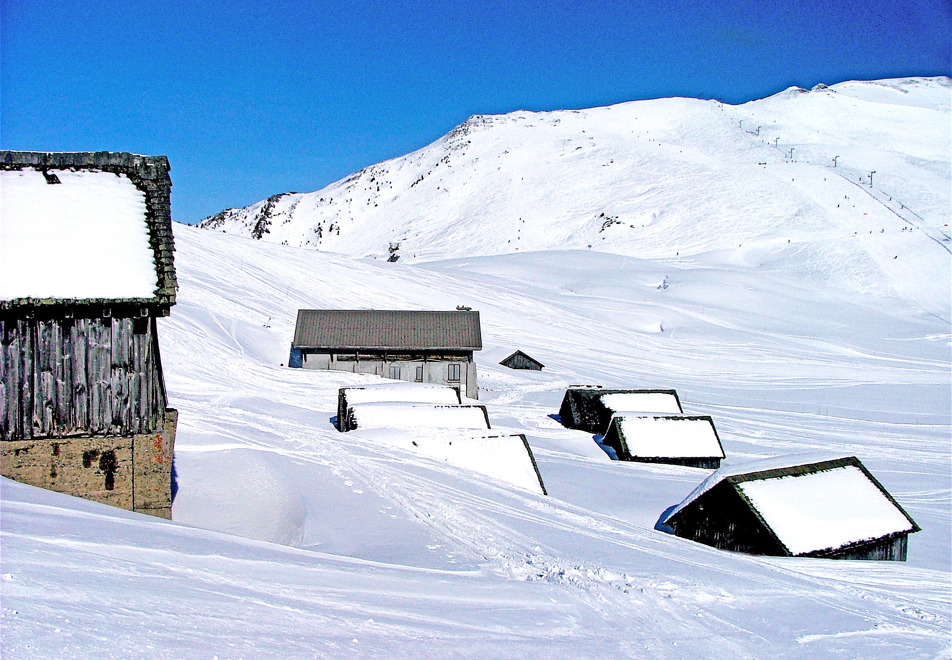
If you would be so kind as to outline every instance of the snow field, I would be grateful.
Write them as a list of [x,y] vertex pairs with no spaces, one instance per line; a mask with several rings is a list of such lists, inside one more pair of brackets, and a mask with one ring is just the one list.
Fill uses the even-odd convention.
[[[170,399],[180,412],[173,525],[3,481],[3,647],[13,655],[76,656],[93,647],[121,656],[141,641],[159,657],[223,656],[366,655],[437,651],[450,655],[705,656],[714,654],[815,656],[841,653],[880,657],[934,655],[949,644],[949,554],[947,335],[940,321],[909,308],[808,285],[792,259],[755,272],[576,252],[516,255],[408,267],[264,244],[176,226],[179,303],[159,328]],[[689,402],[700,402],[716,419],[730,462],[817,447],[858,454],[924,530],[910,537],[909,562],[884,566],[857,562],[789,561],[732,555],[654,531],[657,516],[697,487],[697,468],[612,463],[586,433],[564,429],[553,418],[565,388],[576,382],[656,382],[659,374]],[[498,435],[526,434],[549,497],[380,442],[354,442],[361,432],[339,433],[332,424],[339,388],[385,383],[373,376],[284,368],[297,308],[351,307],[357,297],[369,307],[441,308],[465,302],[480,310],[487,353],[519,347],[546,363],[544,372],[516,373],[477,355],[481,393]],[[638,330],[651,318],[663,318],[670,329],[660,334]],[[111,635],[117,609],[127,637]],[[773,313],[752,317],[747,305]],[[655,285],[670,273],[668,290]]]

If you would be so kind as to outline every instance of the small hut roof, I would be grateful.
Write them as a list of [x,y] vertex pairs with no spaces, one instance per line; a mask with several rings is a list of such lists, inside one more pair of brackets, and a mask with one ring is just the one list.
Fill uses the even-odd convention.
[[479,311],[413,311],[391,310],[299,310],[293,342],[295,348],[335,349],[340,350],[424,350],[471,351],[482,349]]
[[476,472],[545,496],[546,490],[531,449],[523,434],[497,434],[476,430],[437,429],[416,427],[403,429],[382,429],[358,430],[355,434],[361,440],[394,447],[437,461]]
[[753,512],[793,556],[838,548],[889,535],[919,531],[918,526],[869,472],[855,456],[811,462],[797,462],[796,456],[723,468],[716,471],[682,502],[664,517],[663,525],[719,483],[727,482],[750,507]]
[[374,428],[421,428],[472,429],[482,430],[491,429],[485,405],[454,405],[398,402],[372,402],[351,405],[348,410],[359,430]]
[[[643,458],[725,458],[724,452],[710,416],[692,416],[666,415],[660,416],[624,415],[613,417],[611,424],[623,439],[629,453],[633,456]],[[610,427],[606,435],[613,431]]]
[[521,357],[537,365],[541,368],[544,368],[544,364],[520,350],[516,350],[498,363],[506,366],[516,358]]
[[381,402],[403,402],[459,405],[460,401],[459,391],[452,387],[437,384],[398,382],[366,386],[356,386],[340,388],[339,395],[344,395],[348,405]]
[[171,227],[169,162],[165,157],[103,152],[55,153],[0,151],[0,176],[2,180],[2,240],[0,244],[0,311],[21,307],[94,304],[135,304],[166,309],[174,303],[176,284],[173,261],[173,240]]

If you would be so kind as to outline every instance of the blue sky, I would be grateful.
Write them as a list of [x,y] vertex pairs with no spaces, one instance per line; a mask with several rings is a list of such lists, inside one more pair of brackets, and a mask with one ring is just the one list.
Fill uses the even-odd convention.
[[108,150],[167,155],[172,163],[174,220],[193,223],[224,208],[249,204],[280,191],[314,191],[358,169],[421,148],[473,114],[589,107],[630,100],[680,95],[737,103],[766,96],[790,86],[915,75],[952,75],[952,0],[673,1],[592,0],[576,2],[537,0],[283,2],[279,0],[205,2],[0,0],[0,147],[7,149],[62,151]]

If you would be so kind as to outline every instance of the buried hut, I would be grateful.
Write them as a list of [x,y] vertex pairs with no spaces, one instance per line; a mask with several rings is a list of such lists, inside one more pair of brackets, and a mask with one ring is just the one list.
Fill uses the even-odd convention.
[[604,433],[608,427],[613,415],[622,412],[638,412],[668,414],[679,414],[683,412],[676,390],[650,389],[641,390],[633,389],[609,389],[598,386],[572,386],[566,390],[559,411],[561,423],[568,428],[582,430],[592,433]]
[[0,467],[4,476],[30,484],[161,517],[170,517],[172,458],[177,412],[168,408],[155,319],[168,315],[175,300],[176,283],[172,254],[169,163],[166,158],[119,153],[49,153],[0,151],[2,194],[0,260]]
[[855,457],[813,461],[798,461],[794,458],[761,461],[716,471],[680,504],[665,512],[657,524],[658,529],[721,549],[760,555],[810,557],[837,559],[906,560],[908,534],[919,531],[919,527]]
[[531,370],[540,371],[545,367],[542,363],[520,350],[517,350],[502,360],[499,364],[515,370]]
[[613,448],[617,460],[651,463],[661,463],[711,469],[717,469],[725,455],[711,416],[645,415],[627,413],[612,417],[601,444]]
[[339,430],[346,432],[358,429],[398,427],[441,428],[487,430],[491,428],[486,407],[482,405],[464,405],[406,402],[368,402],[349,405],[343,425],[339,425]]
[[341,388],[339,392],[338,428],[342,431],[358,431],[354,434],[357,441],[393,447],[436,461],[481,474],[545,496],[546,490],[532,451],[524,434],[492,433],[486,406],[460,404],[458,394],[453,388],[409,383],[388,383],[377,385]]
[[397,380],[446,385],[456,388],[464,397],[478,399],[477,378],[473,352],[482,348],[479,312],[469,310],[441,311],[363,310],[299,310],[289,358],[289,367],[346,371],[370,374]]
[[375,385],[343,387],[339,389],[338,398],[337,426],[340,431],[347,431],[350,408],[355,404],[378,403],[424,403],[448,405],[458,405],[462,403],[459,391],[452,387],[429,384],[395,382]]

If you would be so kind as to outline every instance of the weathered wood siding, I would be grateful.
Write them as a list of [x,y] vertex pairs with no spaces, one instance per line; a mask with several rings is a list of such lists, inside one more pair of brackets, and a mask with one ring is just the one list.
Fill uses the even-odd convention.
[[722,481],[667,521],[675,535],[724,550],[770,556],[784,556],[789,554],[748,505],[728,482]]
[[154,318],[28,318],[0,317],[0,440],[23,440],[41,437],[68,437],[78,435],[128,435],[150,433],[161,425],[166,403],[163,381],[158,356]]

